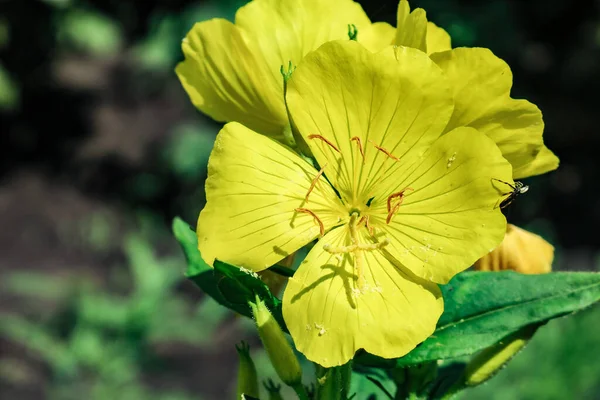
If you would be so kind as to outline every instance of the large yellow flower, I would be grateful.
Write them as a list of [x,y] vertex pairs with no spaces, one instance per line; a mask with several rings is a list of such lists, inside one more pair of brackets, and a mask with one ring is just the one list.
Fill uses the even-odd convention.
[[[455,102],[455,109],[451,120],[446,129],[446,133],[460,126],[472,127],[485,134],[496,142],[506,159],[512,164],[514,180],[545,173],[558,168],[559,159],[544,145],[542,136],[544,125],[541,111],[529,101],[512,99],[510,95],[512,84],[512,74],[508,65],[487,49],[479,48],[458,48],[452,50],[450,36],[442,29],[428,22],[424,11],[420,8],[410,12],[408,1],[401,0],[398,9],[398,21],[394,44],[412,47],[428,52],[433,60],[443,69],[451,84]],[[380,27],[380,31],[390,32],[390,25],[384,27]]]
[[495,179],[511,182],[511,167],[492,140],[472,128],[459,127],[443,135],[454,111],[452,93],[442,70],[424,53],[408,47],[389,47],[375,54],[354,41],[333,41],[306,56],[288,83],[287,100],[290,116],[318,162],[316,168],[287,147],[240,124],[228,123],[218,135],[209,163],[209,175],[206,183],[207,203],[198,220],[199,250],[210,265],[216,258],[260,272],[315,239],[319,238],[286,287],[283,300],[283,316],[298,349],[313,361],[327,367],[345,364],[359,348],[385,358],[403,356],[432,333],[444,307],[437,283],[445,283],[502,241],[507,222],[497,206],[502,189]]
[[305,55],[327,41],[348,38],[348,24],[354,24],[358,30],[358,41],[374,51],[392,43],[388,25],[379,23],[372,24],[358,3],[351,0],[254,0],[237,10],[235,24],[223,19],[214,19],[196,24],[183,41],[182,48],[186,58],[175,70],[195,106],[216,120],[223,122],[237,121],[254,130],[280,140],[284,140],[283,132],[289,125],[284,102],[283,83],[280,67],[291,62],[296,66]]

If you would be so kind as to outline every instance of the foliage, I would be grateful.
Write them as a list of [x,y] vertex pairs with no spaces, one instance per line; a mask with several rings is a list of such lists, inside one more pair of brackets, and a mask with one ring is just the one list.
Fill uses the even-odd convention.
[[[366,376],[357,379],[353,386],[368,393],[376,389],[387,396],[386,392],[394,391],[396,396],[405,392],[408,397],[415,395],[427,398],[437,398],[447,392],[457,392],[464,389],[465,370],[471,356],[496,344],[522,329],[537,326],[550,320],[587,308],[600,300],[600,273],[556,273],[540,275],[525,275],[510,271],[500,272],[465,272],[458,275],[448,284],[442,287],[445,305],[445,310],[433,335],[406,356],[395,360],[384,360],[365,353],[359,354],[354,361],[356,371]],[[257,295],[269,301],[272,312],[278,315],[281,305],[257,276],[230,265],[217,261],[213,270],[204,263],[197,248],[197,238],[191,229],[180,219],[175,219],[173,225],[174,232],[188,260],[188,278],[195,282],[208,294],[214,293],[220,304],[244,315],[249,316],[246,305]],[[389,375],[381,375],[384,370],[366,369],[362,366],[386,368]],[[436,368],[437,362],[443,362],[444,368]],[[281,326],[285,328],[284,321],[279,319]],[[394,383],[393,390],[388,389]]]
[[131,287],[126,295],[107,292],[90,281],[66,282],[43,274],[13,273],[3,284],[3,289],[20,296],[39,297],[58,302],[57,310],[40,323],[15,315],[4,315],[0,327],[0,335],[21,344],[48,363],[55,383],[51,396],[58,399],[80,398],[83,392],[88,394],[84,397],[94,399],[119,398],[154,399],[184,399],[193,397],[177,392],[153,393],[142,385],[140,379],[143,373],[154,369],[161,364],[160,356],[153,354],[153,347],[161,343],[175,342],[197,346],[207,346],[211,341],[226,312],[209,298],[201,302],[195,311],[191,310],[186,301],[172,292],[182,279],[174,259],[156,257],[148,242],[137,236],[129,236],[125,247],[131,278]]

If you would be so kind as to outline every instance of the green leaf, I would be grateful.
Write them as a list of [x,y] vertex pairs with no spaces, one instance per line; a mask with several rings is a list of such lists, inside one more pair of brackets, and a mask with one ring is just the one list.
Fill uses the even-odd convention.
[[217,283],[212,269],[208,264],[204,262],[198,249],[197,241],[197,237],[194,231],[180,218],[176,217],[173,221],[172,227],[173,232],[185,255],[187,262],[187,268],[184,275],[198,286],[207,294],[221,304],[229,308],[229,304],[217,288]]
[[281,301],[273,296],[266,284],[262,282],[256,273],[216,260],[214,264],[214,269],[204,262],[197,247],[197,236],[184,221],[176,217],[173,223],[173,231],[185,254],[188,262],[188,268],[186,272],[186,277],[191,280],[207,294],[223,305],[247,317],[253,317],[248,303],[255,300],[256,294],[262,299],[285,331],[285,327],[281,310]]
[[509,271],[504,272],[468,272],[457,275],[449,284],[442,286],[445,305],[445,310],[433,335],[406,356],[395,360],[386,360],[364,353],[358,356],[357,361],[367,365],[392,367],[412,365],[442,359],[450,359],[471,354],[495,344],[507,336],[526,326],[536,323],[540,323],[581,310],[600,300],[600,273],[554,273],[539,275],[524,275]]

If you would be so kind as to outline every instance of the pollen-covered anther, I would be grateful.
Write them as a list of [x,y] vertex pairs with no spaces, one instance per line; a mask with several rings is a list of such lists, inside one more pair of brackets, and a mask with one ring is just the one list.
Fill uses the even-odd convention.
[[371,140],[368,141],[379,151],[382,152],[390,158],[396,161],[400,161],[399,158],[398,158],[389,152],[389,151],[382,147],[378,145],[374,142]]
[[[403,202],[405,195],[405,191],[414,191],[413,188],[408,187],[400,191],[392,194],[388,197],[387,202],[387,208],[388,214],[386,220],[386,224],[390,223],[392,218],[396,213],[400,207]],[[397,202],[392,206],[392,201],[397,198]]]
[[298,212],[306,213],[312,216],[317,224],[319,225],[320,233],[320,237],[324,236],[325,231],[323,223],[315,213],[309,209],[305,208],[296,208],[295,211]]
[[351,138],[351,141],[353,141],[357,142],[358,148],[362,158],[362,162],[364,165],[365,161],[365,156],[362,143],[360,138],[357,136],[355,136]]
[[336,147],[333,143],[323,136],[319,134],[312,134],[307,136],[309,140],[310,139],[319,139],[330,146],[331,147],[336,151],[341,154],[341,153],[337,146]]

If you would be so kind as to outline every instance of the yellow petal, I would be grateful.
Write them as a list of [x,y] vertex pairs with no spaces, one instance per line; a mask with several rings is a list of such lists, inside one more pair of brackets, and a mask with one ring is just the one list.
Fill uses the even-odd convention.
[[[385,167],[392,161],[389,156],[374,146],[384,148],[396,157],[401,157],[412,149],[426,147],[440,136],[452,113],[453,102],[450,90],[440,70],[424,52],[406,47],[389,47],[375,55],[354,41],[337,41],[328,43],[306,57],[302,64],[298,66],[289,82],[287,100],[292,119],[309,146],[320,165],[325,165],[328,178],[348,203],[353,203],[360,198],[365,199]],[[310,135],[320,135],[336,148],[317,138],[310,139]],[[358,146],[364,148],[364,163]],[[358,137],[361,142],[353,141],[352,137]]]
[[369,26],[364,28],[358,32],[358,41],[369,50],[373,52],[378,52],[382,50],[386,47],[394,43],[396,32],[396,28],[385,22],[377,22]]
[[[361,292],[354,291],[355,277],[352,255],[333,255],[322,249],[325,244],[335,247],[351,244],[347,226],[332,231],[316,244],[289,282],[283,297],[283,316],[297,348],[309,359],[325,367],[342,365],[351,359],[356,351],[362,348],[368,352],[386,358],[399,357],[406,354],[433,333],[437,321],[443,310],[443,302],[439,288],[434,284],[418,279],[389,263],[379,251],[365,252],[365,271],[368,287]],[[360,240],[368,240],[364,234]]]
[[307,53],[317,48],[322,44],[331,40],[348,39],[348,24],[355,24],[358,30],[358,40],[360,41],[361,30],[370,26],[371,22],[359,4],[351,0],[253,0],[238,10],[235,23],[244,31],[248,40],[256,44],[266,64],[269,65],[274,75],[279,75],[279,69],[282,64],[286,65],[291,60],[296,66]]
[[442,28],[438,26],[432,22],[428,22],[427,27],[426,41],[427,45],[427,50],[428,54],[450,50],[452,49],[451,44],[451,38],[449,34]]
[[237,123],[229,123],[219,132],[209,161],[206,188],[207,204],[199,216],[197,233],[199,249],[205,261],[211,265],[217,259],[258,271],[269,267],[319,236],[320,226],[310,214],[295,211],[298,207],[310,208],[319,218],[326,230],[337,224],[341,214],[336,212],[341,206],[333,190],[323,177],[319,178],[307,202],[305,198],[312,181],[317,175],[317,171],[290,149]]
[[182,48],[186,58],[177,68],[177,74],[195,106],[216,120],[222,122],[237,121],[258,132],[283,141],[282,131],[288,124],[283,95],[283,79],[280,73],[280,67],[292,61],[296,66],[305,55],[329,40],[348,39],[348,24],[354,24],[358,29],[360,42],[362,31],[370,45],[380,49],[383,45],[369,32],[371,23],[359,4],[350,0],[254,0],[239,9],[236,14],[235,25],[225,20],[217,19],[196,24],[183,41]]
[[[547,172],[542,168],[535,168],[530,165],[544,148],[542,136],[544,125],[541,112],[534,104],[524,100],[516,100],[509,97],[512,84],[512,74],[508,65],[487,49],[477,48],[460,48],[449,51],[432,54],[432,58],[444,71],[453,85],[455,104],[454,113],[446,131],[462,126],[472,127],[487,135],[497,143],[505,158],[513,165],[514,177],[516,179]],[[523,175],[520,171],[527,171],[527,175]]]
[[513,170],[513,175],[515,179],[520,179],[549,172],[558,168],[559,164],[559,160],[557,156],[544,145],[533,161],[526,164],[519,168]]
[[409,2],[406,0],[401,0],[398,7],[397,14],[397,26],[395,44],[399,46],[405,46],[415,48],[425,52],[427,51],[427,40],[426,40],[428,28],[427,20],[425,10],[418,8],[410,12]]
[[505,237],[503,241],[495,250],[481,258],[475,265],[475,270],[488,271],[513,270],[521,273],[530,274],[538,274],[551,272],[551,267],[554,256],[554,247],[541,237],[511,224],[508,224]]
[[[401,160],[380,187],[370,208],[375,215],[370,221],[379,240],[386,236],[391,242],[384,249],[395,262],[411,270],[417,276],[439,283],[446,283],[457,273],[471,266],[474,262],[499,244],[504,236],[506,221],[498,205],[507,189],[506,184],[493,180],[497,179],[511,183],[511,166],[502,156],[496,145],[490,139],[471,128],[459,128],[439,138],[422,157],[418,154]],[[410,188],[397,212],[388,224],[384,221],[387,215],[386,202],[388,194]]]
[[221,19],[214,19],[209,21],[196,24],[183,41],[182,47],[186,60],[178,65],[176,71],[193,104],[200,110],[219,122],[237,121],[258,132],[269,135],[279,140],[283,139],[282,131],[288,120],[283,99],[283,86],[281,74],[277,77],[258,55],[257,51],[247,40],[243,32],[228,21]]

